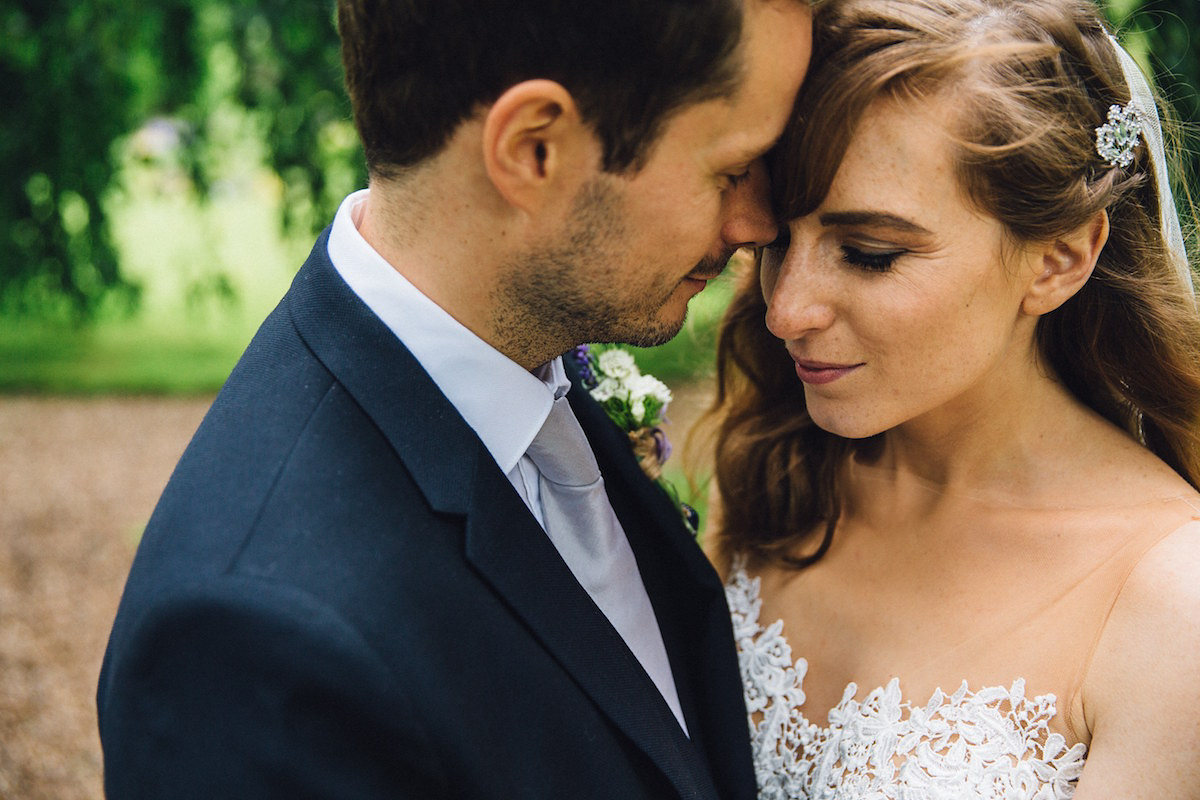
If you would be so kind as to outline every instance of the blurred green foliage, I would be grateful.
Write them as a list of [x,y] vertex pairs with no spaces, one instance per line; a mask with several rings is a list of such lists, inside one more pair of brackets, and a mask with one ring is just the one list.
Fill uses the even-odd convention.
[[[0,316],[88,320],[135,308],[142,287],[121,272],[106,209],[117,186],[115,176],[122,159],[121,144],[148,121],[157,118],[159,137],[188,175],[197,197],[208,198],[217,184],[229,139],[250,134],[262,144],[262,159],[283,178],[285,224],[307,229],[324,224],[340,197],[365,179],[341,78],[332,3],[301,0],[45,0],[0,5],[0,99],[6,112],[0,120]],[[163,157],[161,148],[142,157]],[[250,121],[232,128],[229,120]],[[219,279],[209,288],[222,291]]]
[[[332,1],[296,0],[2,0],[0,8],[0,170],[0,320],[28,317],[57,320],[111,319],[136,308],[147,286],[120,263],[110,223],[110,210],[122,189],[117,170],[133,144],[150,142],[134,155],[149,160],[167,157],[187,180],[187,190],[201,203],[218,193],[229,178],[231,147],[252,139],[256,157],[280,178],[279,212],[287,229],[306,235],[327,223],[343,194],[365,183],[365,174],[342,85]],[[1200,30],[1200,5],[1193,0],[1106,0],[1112,21],[1128,32],[1133,51],[1153,66],[1158,82],[1186,122],[1200,118],[1200,49],[1191,46],[1193,32]],[[215,265],[187,291],[235,300],[236,285]],[[1194,176],[1200,146],[1191,134],[1185,143]],[[169,144],[169,152],[153,148],[153,131]]]
[[352,111],[344,90],[333,3],[308,0],[238,0],[222,2],[209,1],[206,11],[218,23],[208,37],[217,47],[228,47],[237,67],[236,100],[255,115],[257,132],[266,144],[265,163],[285,182],[283,209],[285,227],[317,230],[327,225],[346,193],[365,185],[365,166],[351,118]]
[[167,0],[153,5],[125,0],[93,0],[84,4],[67,0],[28,0],[0,10],[0,107],[6,109],[0,127],[0,309],[47,313],[92,311],[116,289],[119,302],[129,304],[137,295],[121,278],[101,200],[112,182],[112,143],[136,126],[155,107],[170,107],[192,92],[200,79],[194,50],[180,44],[191,13],[184,3]]

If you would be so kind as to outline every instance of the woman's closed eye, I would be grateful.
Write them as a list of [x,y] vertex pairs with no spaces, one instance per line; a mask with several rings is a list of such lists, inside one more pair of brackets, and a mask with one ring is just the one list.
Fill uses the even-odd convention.
[[877,272],[886,272],[892,269],[896,260],[906,252],[901,249],[883,250],[863,247],[855,245],[843,244],[841,248],[843,261],[852,266],[866,271]]

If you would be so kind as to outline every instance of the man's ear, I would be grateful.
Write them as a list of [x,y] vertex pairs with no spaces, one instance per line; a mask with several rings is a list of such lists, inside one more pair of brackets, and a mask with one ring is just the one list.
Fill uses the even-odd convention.
[[1041,268],[1030,284],[1022,303],[1022,311],[1039,317],[1059,307],[1082,288],[1091,275],[1109,236],[1109,219],[1106,211],[1101,210],[1082,226],[1035,251],[1035,258],[1041,258],[1034,266]]
[[543,205],[563,203],[564,192],[573,197],[575,183],[584,173],[579,168],[596,165],[598,150],[593,133],[583,122],[572,96],[562,85],[550,80],[537,79],[522,82],[509,88],[489,108],[484,118],[482,142],[485,169],[496,189],[510,204],[527,212],[533,212]]

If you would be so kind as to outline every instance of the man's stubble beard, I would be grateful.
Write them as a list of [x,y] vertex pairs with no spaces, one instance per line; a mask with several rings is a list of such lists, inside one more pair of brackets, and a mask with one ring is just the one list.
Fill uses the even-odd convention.
[[[613,269],[611,258],[637,258],[623,244],[627,242],[623,199],[603,176],[588,183],[575,198],[566,231],[557,240],[529,251],[518,261],[505,266],[506,277],[493,304],[493,328],[505,344],[501,352],[524,354],[519,363],[540,364],[583,342],[619,342],[646,347],[664,344],[682,329],[685,313],[676,320],[660,318],[661,310],[680,284],[654,288],[641,295],[627,292],[628,273]],[[717,275],[728,259],[706,259],[693,271],[705,275]]]

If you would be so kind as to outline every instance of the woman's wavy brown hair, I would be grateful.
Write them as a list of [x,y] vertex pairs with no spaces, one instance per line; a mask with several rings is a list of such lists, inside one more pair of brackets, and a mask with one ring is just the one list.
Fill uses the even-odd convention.
[[[877,97],[949,96],[956,103],[957,175],[968,197],[980,210],[1000,220],[1015,241],[1046,242],[1079,228],[1101,210],[1108,210],[1112,230],[1093,275],[1076,296],[1039,321],[1036,334],[1040,357],[1057,378],[1088,406],[1132,434],[1194,486],[1200,488],[1200,314],[1160,234],[1157,192],[1149,154],[1143,145],[1128,168],[1111,168],[1096,153],[1095,128],[1104,123],[1109,105],[1129,102],[1130,94],[1103,21],[1090,0],[826,0],[816,6],[813,63],[787,130],[771,157],[776,209],[783,220],[810,214],[824,200],[864,111]],[[719,557],[737,551],[801,567],[818,560],[830,544],[839,510],[838,472],[852,448],[865,446],[820,430],[810,419],[791,360],[764,323],[766,307],[755,273],[743,283],[725,318],[718,346],[716,477],[723,503],[716,548]]]

